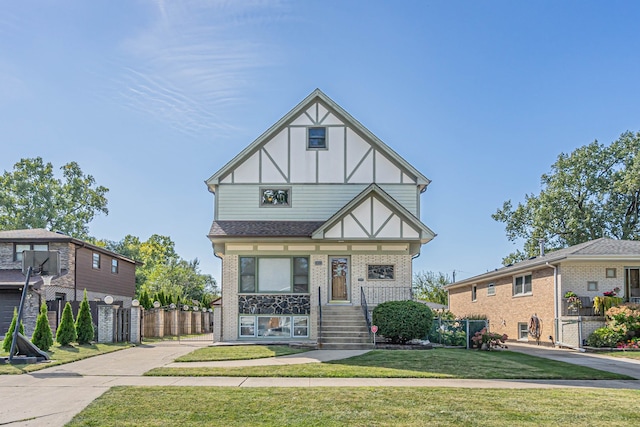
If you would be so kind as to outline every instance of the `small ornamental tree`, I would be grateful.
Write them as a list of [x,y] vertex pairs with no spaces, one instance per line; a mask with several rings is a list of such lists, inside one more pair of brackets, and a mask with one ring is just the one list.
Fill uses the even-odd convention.
[[[14,307],[13,317],[8,330],[5,336],[3,343],[3,350],[7,353],[11,351],[11,346],[16,325],[18,314],[17,309]],[[24,326],[21,320],[20,325],[19,332],[24,335]]]
[[71,306],[68,301],[65,305],[62,315],[62,318],[58,327],[56,335],[56,340],[60,345],[65,346],[69,345],[71,342],[75,342],[77,338],[76,330],[75,328],[72,310]]
[[53,344],[53,337],[51,329],[48,321],[47,312],[47,306],[44,301],[41,305],[40,312],[37,318],[35,329],[32,338],[31,342],[40,349],[44,351],[48,351]]
[[77,342],[80,344],[86,344],[91,342],[94,337],[94,329],[90,307],[88,301],[86,288],[85,290],[83,300],[80,305],[75,324],[75,328],[77,335]]
[[414,301],[390,301],[377,305],[373,312],[373,322],[378,328],[378,333],[388,339],[393,343],[399,343],[403,344],[414,339],[421,339],[427,337],[430,330],[433,319],[433,314],[431,309],[424,304]]

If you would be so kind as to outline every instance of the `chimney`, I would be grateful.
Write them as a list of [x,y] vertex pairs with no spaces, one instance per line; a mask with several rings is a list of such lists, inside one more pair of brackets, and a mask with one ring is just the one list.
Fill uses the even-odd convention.
[[545,239],[542,238],[537,240],[539,240],[539,256],[541,256],[541,257],[545,255]]

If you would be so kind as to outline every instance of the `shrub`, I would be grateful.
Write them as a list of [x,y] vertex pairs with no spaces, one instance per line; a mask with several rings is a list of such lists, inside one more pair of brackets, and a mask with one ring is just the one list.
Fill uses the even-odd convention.
[[596,329],[593,333],[589,335],[586,342],[588,346],[595,347],[616,347],[618,343],[624,339],[624,335],[617,331],[611,329],[606,327]]
[[62,316],[56,335],[56,340],[60,345],[64,346],[68,345],[72,342],[75,342],[77,338],[77,335],[74,323],[73,315],[70,303],[68,301],[65,305]]
[[627,303],[615,307],[609,308],[606,312],[607,326],[611,329],[620,333],[627,338],[632,338],[640,335],[640,304]]
[[53,344],[53,337],[51,329],[48,321],[47,312],[47,306],[45,302],[41,304],[40,312],[37,318],[35,329],[32,338],[32,343],[40,349],[44,351],[48,351]]
[[[8,330],[5,336],[3,343],[3,350],[7,353],[11,351],[11,345],[13,340],[13,336],[18,316],[17,309],[14,307],[13,317]],[[24,335],[24,326],[22,320],[20,323],[19,332]]]
[[378,305],[373,312],[373,322],[379,329],[379,334],[390,340],[393,343],[405,343],[413,339],[420,339],[426,337],[430,330],[433,319],[433,314],[430,308],[423,304],[413,301],[390,301]]
[[473,343],[474,347],[480,349],[491,350],[495,348],[507,347],[503,345],[509,337],[505,334],[491,333],[485,327],[483,329],[475,333],[471,339]]
[[92,317],[87,297],[87,292],[85,288],[84,293],[83,301],[81,302],[77,317],[75,324],[75,328],[77,333],[77,342],[80,344],[86,344],[92,341],[94,337],[94,330]]

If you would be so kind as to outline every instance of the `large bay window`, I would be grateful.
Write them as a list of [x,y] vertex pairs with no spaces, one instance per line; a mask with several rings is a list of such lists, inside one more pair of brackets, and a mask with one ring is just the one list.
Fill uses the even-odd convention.
[[309,261],[307,257],[240,257],[239,264],[240,271],[239,288],[241,293],[309,293]]

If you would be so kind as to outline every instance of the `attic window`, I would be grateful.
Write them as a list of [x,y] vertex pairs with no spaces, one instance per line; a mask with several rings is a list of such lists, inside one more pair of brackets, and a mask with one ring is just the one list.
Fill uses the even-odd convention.
[[327,149],[326,127],[308,127],[307,144],[307,149]]

